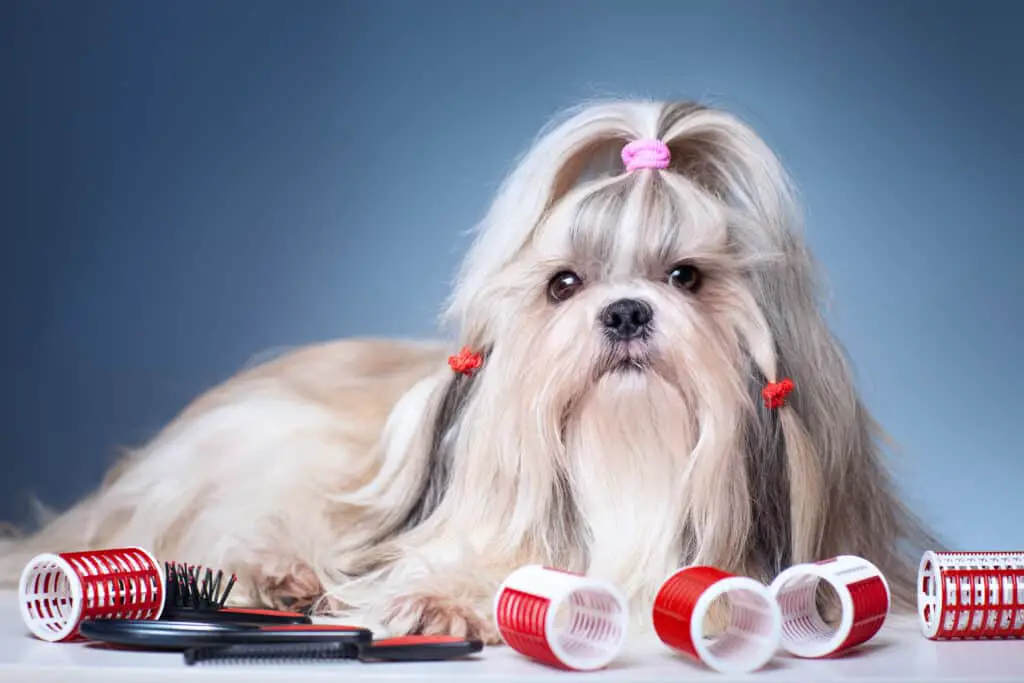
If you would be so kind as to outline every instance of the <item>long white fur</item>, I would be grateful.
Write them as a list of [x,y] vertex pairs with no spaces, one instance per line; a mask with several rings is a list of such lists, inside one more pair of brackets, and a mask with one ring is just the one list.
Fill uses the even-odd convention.
[[[13,581],[32,552],[142,544],[164,559],[210,564],[240,574],[239,602],[310,605],[339,616],[348,612],[393,631],[471,633],[495,640],[490,601],[499,582],[518,565],[539,562],[602,576],[622,586],[642,624],[659,583],[680,565],[697,561],[770,580],[773,567],[753,555],[758,542],[768,556],[801,562],[840,552],[862,554],[883,567],[904,603],[912,592],[913,550],[933,541],[897,499],[875,443],[875,426],[858,399],[845,358],[819,315],[813,264],[802,242],[799,210],[791,182],[776,158],[751,128],[724,111],[683,103],[616,101],[584,104],[544,131],[509,175],[484,219],[458,276],[445,317],[458,336],[452,346],[352,340],[300,350],[242,373],[198,400],[153,441],[121,463],[99,490],[31,536],[3,542],[0,580]],[[651,365],[641,373],[598,372],[609,350],[596,320],[603,306],[623,297],[644,298],[654,309],[654,331],[642,350]],[[614,152],[631,139],[659,137],[674,150],[672,168],[625,173]],[[450,468],[441,499],[424,519],[405,525],[441,453]],[[544,297],[547,280],[564,266],[584,274],[585,288],[566,302],[554,305]],[[694,261],[706,272],[706,283],[695,295],[672,288],[664,274],[678,260]],[[463,344],[486,351],[485,365],[471,380],[454,377],[444,358]],[[789,405],[773,413],[759,405],[758,385],[792,375],[797,389]],[[782,526],[754,539],[761,508],[779,511]],[[452,415],[444,412],[455,380],[465,395]],[[786,484],[750,488],[776,467]]]

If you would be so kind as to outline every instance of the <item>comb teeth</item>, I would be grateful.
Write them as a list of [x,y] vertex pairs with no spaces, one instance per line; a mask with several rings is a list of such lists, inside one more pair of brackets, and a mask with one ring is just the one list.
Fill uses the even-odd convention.
[[186,665],[247,664],[283,664],[319,662],[323,663],[355,659],[359,650],[351,643],[333,641],[321,643],[243,644],[186,649],[183,655]]
[[165,564],[166,586],[166,605],[186,609],[222,609],[237,579],[233,573],[222,588],[225,573],[200,566],[169,562]]

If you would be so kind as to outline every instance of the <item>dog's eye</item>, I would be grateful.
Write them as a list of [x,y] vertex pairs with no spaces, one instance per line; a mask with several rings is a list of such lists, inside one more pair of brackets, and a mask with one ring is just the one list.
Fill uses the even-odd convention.
[[563,301],[571,297],[582,287],[583,283],[582,278],[572,271],[561,271],[552,277],[548,284],[548,297],[550,301],[555,302]]
[[701,272],[694,266],[685,264],[681,264],[674,267],[668,274],[669,282],[674,286],[685,291],[695,292],[700,287],[702,280]]

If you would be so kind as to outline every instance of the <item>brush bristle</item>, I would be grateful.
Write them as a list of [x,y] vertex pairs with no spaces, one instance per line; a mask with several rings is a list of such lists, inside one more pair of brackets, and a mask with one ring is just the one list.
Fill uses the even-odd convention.
[[238,578],[232,574],[224,584],[224,572],[198,566],[167,562],[165,566],[166,584],[166,593],[165,606],[188,609],[222,609],[225,605],[232,588]]

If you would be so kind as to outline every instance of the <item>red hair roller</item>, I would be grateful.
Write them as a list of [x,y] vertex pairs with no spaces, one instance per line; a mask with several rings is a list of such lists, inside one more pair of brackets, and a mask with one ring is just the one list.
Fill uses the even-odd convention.
[[[770,586],[782,611],[782,646],[793,655],[806,658],[819,658],[838,654],[870,640],[882,627],[890,611],[891,599],[887,581],[875,565],[860,557],[845,555],[814,563],[799,564],[780,573]],[[830,587],[837,597],[841,611],[838,625],[828,625],[820,614],[817,602],[818,588],[823,583]]]
[[1024,639],[1024,552],[938,552],[928,551],[923,554],[918,573],[918,612],[923,635],[932,640],[975,639]]
[[557,668],[585,671],[601,669],[609,664],[619,653],[625,641],[629,618],[626,600],[619,590],[608,583],[577,574],[536,565],[528,565],[517,570],[507,577],[496,594],[494,605],[496,624],[505,643],[521,654]]
[[165,604],[165,573],[149,551],[134,547],[90,551],[38,555],[25,566],[19,584],[19,602],[23,620],[34,636],[50,642],[66,641],[79,638],[79,625],[85,621],[104,619],[159,620]]
[[[781,620],[779,609],[768,588],[754,579],[732,575],[716,568],[705,566],[691,566],[679,570],[663,583],[655,599],[653,610],[653,624],[659,639],[665,644],[714,670],[725,673],[744,673],[760,668],[770,660],[778,647]],[[716,638],[705,638],[705,618],[715,602],[727,607],[728,621],[725,631]]]

